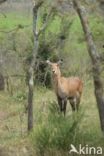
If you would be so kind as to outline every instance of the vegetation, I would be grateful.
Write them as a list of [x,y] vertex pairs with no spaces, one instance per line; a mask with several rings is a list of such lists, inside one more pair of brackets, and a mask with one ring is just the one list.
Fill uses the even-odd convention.
[[[0,132],[1,134],[0,141],[1,147],[12,154],[12,151],[16,151],[21,155],[25,155],[24,150],[26,147],[26,151],[31,154],[31,150],[34,154],[32,155],[39,154],[44,151],[45,155],[52,155],[53,153],[56,155],[61,155],[66,154],[67,156],[69,149],[70,151],[70,143],[73,143],[78,146],[79,143],[82,143],[83,145],[87,144],[90,146],[102,146],[103,148],[103,136],[101,132],[100,127],[97,107],[95,104],[95,98],[93,94],[93,85],[89,79],[85,85],[81,103],[81,106],[79,114],[72,114],[72,111],[70,106],[68,103],[68,106],[66,114],[67,114],[65,118],[61,115],[57,107],[55,99],[56,98],[52,90],[38,87],[35,91],[37,93],[34,98],[36,104],[34,108],[35,124],[35,126],[33,132],[29,135],[29,139],[27,136],[27,116],[28,115],[24,114],[26,100],[18,100],[14,98],[3,92],[0,93],[0,118],[1,128]],[[64,141],[60,142],[61,138]],[[74,122],[77,123],[73,126]]]
[[[33,102],[34,106],[34,129],[28,136],[27,131],[27,114],[26,110],[27,106],[27,95],[28,91],[26,83],[28,78],[26,75],[31,61],[33,45],[32,22],[32,13],[27,14],[23,8],[18,12],[14,10],[7,10],[2,6],[7,18],[0,14],[0,71],[4,77],[6,82],[4,91],[0,91],[0,156],[13,156],[17,155],[21,156],[25,155],[29,156],[30,155],[36,156],[44,154],[46,156],[53,155],[58,156],[69,155],[70,145],[72,143],[77,146],[81,143],[82,145],[97,146],[103,147],[104,145],[103,135],[101,131],[95,97],[93,93],[92,72],[90,69],[90,59],[87,52],[86,44],[80,21],[75,12],[71,10],[70,12],[63,14],[56,12],[54,18],[50,21],[48,26],[44,33],[39,38],[39,52],[36,63],[37,67],[35,74],[36,78],[35,82],[34,93],[35,93]],[[61,68],[63,75],[68,76],[80,76],[84,83],[84,88],[81,103],[81,107],[79,113],[73,113],[69,104],[67,110],[65,118],[60,114],[56,98],[52,89],[50,81],[51,77],[50,71],[46,64],[43,67],[43,62],[48,58],[52,61],[56,61],[61,58],[63,59],[63,64]],[[93,36],[99,52],[103,59],[104,24],[104,20],[99,11],[97,13],[96,7],[92,13],[89,6],[87,6],[89,10],[88,11],[89,22]],[[40,11],[40,16],[46,11],[43,7]],[[39,26],[39,28],[42,24],[40,17]],[[63,36],[63,32],[67,32],[65,36]],[[69,24],[69,28],[66,28],[67,23]],[[15,1],[13,7],[15,7]],[[104,77],[103,73],[101,77]]]

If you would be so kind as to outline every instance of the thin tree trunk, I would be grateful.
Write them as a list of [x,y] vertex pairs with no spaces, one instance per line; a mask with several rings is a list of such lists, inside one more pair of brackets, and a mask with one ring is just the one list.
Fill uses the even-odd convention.
[[28,91],[28,131],[32,130],[33,126],[33,99],[34,93],[33,95],[34,83],[34,68],[36,60],[37,54],[38,54],[39,46],[39,36],[44,32],[48,25],[50,17],[51,17],[54,15],[52,14],[53,12],[52,13],[53,9],[54,8],[50,9],[49,13],[46,18],[46,20],[43,24],[40,30],[37,30],[37,29],[38,13],[39,9],[43,3],[45,1],[41,0],[40,1],[36,3],[34,0],[33,13],[33,26],[34,42],[33,55],[29,70],[28,74],[29,74],[28,78],[29,76]]
[[28,131],[30,131],[33,127],[33,84],[34,86],[33,79],[33,69],[31,69],[30,74],[29,72],[30,77],[28,85]]
[[89,27],[88,21],[85,11],[84,6],[83,8],[81,7],[79,2],[77,1],[79,0],[73,0],[73,3],[77,13],[80,19],[84,33],[85,35],[88,48],[88,52],[90,56],[92,63],[93,78],[94,82],[95,92],[96,99],[99,112],[101,127],[101,128],[104,133],[104,92],[103,83],[101,79],[101,67],[99,58],[100,58],[98,53],[96,49],[96,47],[94,43],[91,31]]
[[0,90],[4,90],[5,86],[5,84],[4,77],[2,73],[0,73]]
[[28,131],[32,130],[33,128],[33,96],[34,94],[33,95],[34,87],[34,67],[36,59],[36,57],[38,52],[38,48],[39,42],[38,44],[39,40],[38,42],[37,27],[37,21],[38,7],[40,6],[36,6],[34,3],[33,10],[33,27],[34,41],[33,56],[30,67],[28,74],[29,74],[29,78],[28,89]]

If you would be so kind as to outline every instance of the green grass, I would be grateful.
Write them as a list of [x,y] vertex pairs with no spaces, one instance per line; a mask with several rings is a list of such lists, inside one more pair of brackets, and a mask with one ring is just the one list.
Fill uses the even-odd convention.
[[[41,109],[41,114],[39,113],[37,117],[39,118],[37,125],[34,129],[34,130],[30,137],[34,146],[33,146],[36,150],[38,156],[38,154],[43,155],[40,153],[47,153],[47,150],[51,155],[52,153],[48,151],[63,151],[62,153],[66,152],[66,156],[67,154],[71,143],[72,143],[77,146],[80,144],[84,145],[95,146],[95,147],[99,146],[103,147],[104,143],[103,139],[103,135],[101,131],[100,126],[98,112],[95,99],[93,92],[93,84],[89,80],[85,85],[82,98],[81,105],[81,110],[79,113],[79,118],[77,114],[72,115],[72,111],[70,105],[68,104],[66,116],[65,118],[57,112],[57,109],[52,109],[52,105],[55,105],[55,102],[51,102],[46,100],[45,104],[49,106],[44,107],[43,112]],[[48,94],[48,98],[49,100],[52,96],[54,101],[55,98],[52,92],[49,97],[49,93],[51,92],[47,90],[47,92],[41,97],[46,97],[47,95]],[[74,122],[77,122],[76,126],[72,129]],[[42,103],[39,100],[38,106],[39,108],[39,103]],[[41,104],[40,107],[42,107]]]
[[18,13],[19,14],[15,13],[8,13],[6,18],[2,17],[0,19],[1,23],[0,21],[0,29],[5,30],[5,31],[9,29],[11,30],[13,28],[19,25],[19,24],[24,25],[32,24],[32,19]]
[[[93,84],[89,80],[85,85],[82,98],[81,104],[81,108],[82,112],[84,112],[82,116],[79,115],[81,118],[81,120],[78,120],[78,126],[70,132],[71,125],[72,126],[74,122],[73,118],[74,119],[77,118],[77,113],[73,116],[71,108],[69,104],[68,103],[66,116],[65,118],[61,115],[57,113],[58,110],[53,109],[52,105],[55,103],[56,99],[54,92],[45,88],[42,88],[38,87],[34,91],[34,115],[35,123],[34,131],[31,136],[32,141],[33,145],[33,150],[43,150],[44,147],[44,150],[45,154],[48,153],[52,154],[52,150],[53,151],[59,155],[60,151],[61,151],[67,155],[68,151],[68,147],[70,147],[70,143],[72,142],[77,145],[81,143],[84,145],[86,144],[90,145],[99,146],[103,146],[104,144],[102,132],[101,133],[100,126],[98,112],[95,99],[93,92]],[[22,141],[23,142],[22,149],[25,145],[25,140],[28,144],[28,146],[30,146],[30,142],[28,137],[27,136],[27,114],[22,114],[24,111],[24,105],[27,101],[25,100],[20,101],[12,97],[6,93],[4,92],[0,92],[0,145],[1,145],[6,148],[13,147],[11,148],[15,147],[17,150]],[[20,118],[20,114],[23,115],[21,121]],[[14,91],[14,97],[16,93]],[[66,133],[69,131],[70,133]],[[52,131],[55,130],[55,132]],[[63,141],[60,140],[62,139]]]
[[[19,26],[17,25],[23,25],[24,26],[28,25],[32,26],[32,21],[31,17],[27,17],[18,13],[8,13],[6,18],[5,18],[1,16],[0,19],[0,41],[2,44],[3,40],[6,40],[7,36],[8,38],[9,33],[2,33],[4,32],[8,32],[13,30]],[[25,29],[24,30],[25,32]]]
[[[66,75],[71,75],[76,74],[81,76],[84,81],[84,88],[81,103],[81,109],[84,113],[80,122],[78,126],[78,131],[75,135],[75,141],[72,136],[73,131],[67,135],[67,130],[69,130],[71,125],[73,125],[73,116],[71,108],[69,104],[67,108],[66,119],[61,115],[57,116],[57,111],[54,115],[54,111],[50,114],[50,105],[56,102],[56,97],[52,90],[47,89],[41,86],[34,88],[34,124],[36,124],[33,132],[29,138],[27,135],[27,114],[24,114],[25,107],[23,106],[27,104],[27,98],[26,100],[27,93],[27,89],[22,90],[21,87],[14,91],[14,95],[12,96],[5,92],[0,92],[0,148],[1,144],[5,149],[14,148],[16,152],[25,147],[29,148],[34,151],[34,149],[38,150],[42,149],[41,146],[43,146],[45,154],[47,156],[51,155],[58,156],[68,155],[68,148],[73,140],[76,145],[80,143],[98,146],[104,146],[103,136],[100,127],[98,112],[95,99],[93,86],[92,81],[92,77],[87,74],[86,70],[89,70],[89,57],[87,51],[86,44],[84,38],[82,29],[78,18],[74,16],[73,23],[69,31],[69,35],[64,47],[63,46],[63,51],[59,52],[59,56],[65,59],[64,63],[63,72]],[[26,17],[19,14],[7,14],[7,18],[0,17],[0,31],[7,31],[14,29],[18,24],[25,25],[32,25],[32,19]],[[29,53],[32,49],[32,45],[31,41],[32,35],[32,26],[27,29],[20,30],[17,34],[16,39],[17,52],[22,55],[25,52]],[[98,45],[104,40],[104,24],[102,19],[94,16],[90,17],[90,25],[94,36],[94,40],[96,41]],[[50,40],[50,32],[52,33],[51,37],[53,37],[59,33],[60,29],[60,18],[56,17],[52,23],[51,22],[46,32],[47,36],[47,40]],[[8,40],[8,34],[2,33],[0,32],[0,43],[4,42],[8,49],[12,50],[13,46],[10,46],[10,41],[12,42],[10,38]],[[99,50],[101,50],[101,46],[98,46]],[[53,128],[55,132],[51,132]],[[9,48],[8,48],[7,44],[9,44]],[[62,138],[63,142],[60,142]],[[60,126],[61,128],[62,131],[60,131]],[[62,125],[60,124],[62,120]],[[31,148],[31,143],[33,145]],[[29,141],[32,140],[32,143]]]

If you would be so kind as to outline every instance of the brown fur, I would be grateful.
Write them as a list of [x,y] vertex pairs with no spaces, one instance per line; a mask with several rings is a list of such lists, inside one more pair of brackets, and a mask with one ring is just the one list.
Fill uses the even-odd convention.
[[60,68],[59,67],[59,63],[52,63],[49,61],[46,62],[51,65],[51,67],[53,78],[55,92],[57,96],[59,107],[60,105],[60,109],[65,115],[66,111],[67,100],[69,100],[70,103],[73,111],[78,110],[81,97],[83,86],[83,84],[81,80],[77,77],[70,77],[68,78],[61,76]]

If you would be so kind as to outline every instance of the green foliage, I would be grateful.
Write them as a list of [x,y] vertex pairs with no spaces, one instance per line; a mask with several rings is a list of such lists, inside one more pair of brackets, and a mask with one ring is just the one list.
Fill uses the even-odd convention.
[[13,97],[16,101],[21,102],[27,99],[25,92],[19,91],[17,92],[13,95]]
[[[85,75],[88,70],[90,61],[89,58],[87,51],[86,44],[82,28],[80,22],[79,18],[73,14],[73,15],[68,17],[65,15],[61,17],[62,16],[56,16],[50,21],[48,26],[45,32],[40,36],[39,41],[39,52],[37,58],[37,64],[39,65],[36,72],[36,83],[43,85],[49,86],[50,88],[51,81],[50,77],[50,72],[47,72],[47,66],[40,62],[49,59],[51,59],[51,61],[56,61],[61,58],[63,58],[64,62],[63,73],[68,76],[71,75]],[[2,45],[2,51],[5,51],[16,56],[18,55],[22,62],[24,63],[22,67],[25,71],[28,69],[28,66],[32,59],[33,41],[32,27],[30,26],[20,30],[16,32],[15,31],[9,34],[1,33],[0,34],[0,45]],[[8,14],[7,18],[1,18],[2,22],[0,22],[0,29],[3,30],[7,31],[11,30],[20,24],[23,25],[31,25],[31,16],[27,21],[27,18],[23,16],[20,16],[20,14]],[[103,43],[104,36],[102,31],[104,26],[102,17],[98,18],[100,17],[93,15],[89,17],[89,21],[93,35],[99,49],[102,50],[101,47]],[[48,10],[43,8],[43,9],[40,13],[41,18],[39,18],[38,26],[41,27],[42,23],[43,14],[47,13]],[[64,41],[61,40],[61,35],[65,35],[66,36]],[[69,25],[69,29],[66,30],[66,27],[68,27],[68,23],[70,23],[71,20],[72,22],[71,26]],[[7,66],[7,70],[8,68],[10,66]],[[83,69],[81,68],[83,65]],[[11,70],[12,72],[12,67]]]
[[45,117],[41,116],[42,120],[40,120],[40,121],[34,129],[30,136],[31,139],[35,149],[36,149],[37,153],[37,154],[41,154],[45,152],[50,149],[59,150],[68,151],[71,143],[75,143],[76,137],[79,133],[79,127],[82,117],[83,119],[82,114],[81,112],[73,114],[70,116],[63,117],[65,116],[59,112],[59,109],[56,103],[57,102],[53,102],[51,103],[50,103],[48,108],[49,110],[47,116],[48,117],[43,118]]
[[31,22],[31,17],[29,20],[29,17],[27,21],[27,17],[22,15],[18,13],[18,14],[14,12],[15,13],[8,13],[6,18],[3,17],[1,18],[2,22],[0,22],[0,28],[4,29],[2,30],[6,30],[10,29],[10,30],[15,27],[19,25],[19,24],[23,25],[32,23]]
[[[103,18],[99,16],[100,17],[91,16],[90,19],[90,24],[91,28],[94,38],[95,41],[100,41],[104,40],[104,30],[103,32],[104,28],[104,22]],[[92,23],[92,21],[93,21],[93,22]]]

